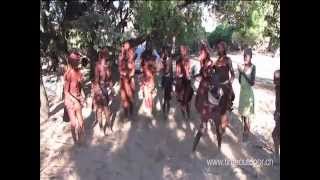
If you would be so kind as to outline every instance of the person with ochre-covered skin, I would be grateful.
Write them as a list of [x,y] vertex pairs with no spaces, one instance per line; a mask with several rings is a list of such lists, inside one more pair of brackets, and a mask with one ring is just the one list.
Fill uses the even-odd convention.
[[130,41],[126,41],[123,45],[121,49],[121,52],[119,56],[119,62],[120,82],[120,91],[121,103],[123,107],[124,111],[126,117],[129,117],[129,114],[133,116],[134,100],[135,84],[134,80],[135,70],[135,61],[136,55]]
[[180,51],[181,55],[177,62],[176,63],[176,89],[177,101],[180,103],[182,115],[183,115],[184,119],[186,119],[185,113],[187,113],[188,119],[190,118],[190,103],[192,99],[193,93],[194,93],[191,84],[191,64],[190,60],[188,56],[188,47],[187,47],[183,45],[181,46],[180,47]]
[[82,108],[84,105],[85,101],[85,97],[83,89],[83,76],[79,68],[80,60],[80,55],[78,52],[74,51],[75,52],[71,52],[68,58],[69,65],[70,65],[67,71],[65,72],[64,77],[64,101],[71,124],[71,128],[72,136],[75,142],[76,143],[82,142],[81,141],[84,136],[84,122],[82,112]]
[[[96,64],[95,71],[95,77],[93,83],[93,103],[95,107],[94,108],[96,112],[96,117],[99,123],[100,130],[104,133],[105,133],[104,128],[104,126],[110,125],[110,116],[111,114],[109,105],[111,100],[111,95],[113,84],[111,76],[111,65],[109,60],[108,51],[105,47],[99,52],[98,56],[98,60]],[[104,114],[106,118],[106,122],[103,122],[103,114]]]

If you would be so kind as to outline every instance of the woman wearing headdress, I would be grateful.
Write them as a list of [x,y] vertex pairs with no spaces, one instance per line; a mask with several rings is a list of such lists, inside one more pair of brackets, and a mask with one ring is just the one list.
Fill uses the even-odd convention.
[[147,45],[149,44],[147,42],[146,49],[142,54],[141,57],[142,77],[140,84],[141,84],[141,88],[143,96],[143,104],[146,109],[148,113],[152,113],[154,103],[153,100],[156,94],[155,80],[156,70],[156,56],[153,55],[151,46]]
[[[95,108],[94,108],[96,112],[96,117],[99,123],[100,130],[104,133],[104,126],[109,126],[111,129],[110,124],[110,116],[111,114],[109,104],[110,106],[111,100],[111,93],[113,84],[111,74],[111,65],[109,59],[108,51],[107,48],[103,48],[98,54],[98,60],[96,64],[95,71],[95,77],[93,83],[92,82],[93,88],[93,100]],[[107,121],[103,122],[103,121],[102,117],[103,113]]]
[[199,59],[201,63],[201,69],[200,74],[201,78],[199,86],[197,90],[195,101],[195,106],[200,115],[201,121],[193,143],[193,147],[192,151],[195,151],[200,139],[207,131],[207,126],[208,122],[214,122],[215,124],[218,143],[218,148],[220,151],[221,142],[220,123],[219,124],[220,118],[220,109],[218,99],[216,103],[209,102],[209,94],[213,90],[211,89],[216,88],[213,80],[213,62],[210,58],[209,52],[207,50],[203,45],[200,50],[200,54]]
[[180,104],[183,117],[186,118],[185,114],[186,112],[189,119],[190,117],[190,103],[192,99],[193,93],[194,93],[191,84],[191,64],[190,60],[188,56],[188,47],[181,45],[180,47],[180,51],[181,55],[176,64],[176,88],[177,100]]
[[121,49],[121,52],[119,56],[119,62],[120,82],[120,92],[121,102],[124,109],[125,115],[127,117],[133,114],[134,99],[135,85],[134,79],[135,71],[135,57],[136,57],[134,49],[131,42],[130,41],[126,41],[123,45]]
[[83,90],[83,76],[79,68],[80,60],[80,54],[77,52],[71,52],[68,58],[68,62],[70,66],[64,75],[64,103],[66,107],[67,113],[71,123],[71,128],[72,136],[74,140],[76,143],[80,142],[84,134],[84,125],[82,111],[82,107],[84,106],[85,100],[85,96]]

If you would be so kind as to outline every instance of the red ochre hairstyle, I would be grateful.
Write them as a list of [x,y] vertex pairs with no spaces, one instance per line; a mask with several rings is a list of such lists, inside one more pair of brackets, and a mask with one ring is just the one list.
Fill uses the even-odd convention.
[[98,59],[104,58],[107,59],[108,57],[108,49],[106,47],[102,48],[99,52],[98,57]]
[[68,57],[68,61],[71,62],[80,61],[80,54],[77,52],[71,52]]

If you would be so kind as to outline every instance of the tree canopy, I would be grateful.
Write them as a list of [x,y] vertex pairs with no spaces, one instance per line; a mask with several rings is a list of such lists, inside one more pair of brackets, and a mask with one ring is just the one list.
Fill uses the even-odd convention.
[[[40,1],[40,50],[42,55],[62,57],[71,49],[77,49],[86,55],[88,49],[96,51],[105,46],[109,48],[111,54],[114,60],[119,50],[120,45],[126,40],[133,39],[136,46],[146,40],[150,40],[156,49],[160,49],[164,45],[174,46],[174,43],[188,45],[192,48],[197,46],[198,41],[208,39],[211,44],[219,38],[226,39],[229,43],[238,45],[242,47],[247,45],[252,46],[261,43],[266,37],[270,37],[269,49],[274,49],[280,46],[280,5],[279,0],[251,1],[242,1],[238,0],[230,1],[215,0],[211,1],[195,1],[191,0],[179,1],[112,1],[108,0],[94,1],[88,1],[84,0],[78,1],[58,1],[51,0],[47,1]],[[202,9],[203,5],[211,8],[215,13],[221,24],[207,37],[205,30],[201,25]]]
[[[218,0],[211,4],[207,4],[216,12],[216,14],[222,22],[226,23],[234,29],[231,39],[232,43],[236,44],[241,47],[252,46],[258,45],[266,38],[270,38],[268,50],[274,50],[280,46],[280,0],[249,1],[242,1],[238,0],[230,1],[226,1]],[[211,33],[217,34],[217,32],[213,32]]]
[[204,29],[201,25],[201,10],[198,3],[188,4],[188,6],[181,6],[185,2],[181,1],[138,1],[134,7],[134,26],[137,31],[141,34],[146,34],[151,36],[151,39],[154,39],[153,44],[156,48],[160,48],[173,42],[171,38],[176,37],[176,42],[179,44],[183,44],[192,45],[195,41],[206,38]]

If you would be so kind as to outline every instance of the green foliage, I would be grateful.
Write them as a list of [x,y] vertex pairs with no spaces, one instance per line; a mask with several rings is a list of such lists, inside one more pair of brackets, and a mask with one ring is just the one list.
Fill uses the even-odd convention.
[[178,5],[181,1],[138,1],[135,5],[135,10],[134,17],[135,21],[134,26],[137,30],[139,34],[151,34],[152,44],[157,48],[172,42],[172,39],[175,35],[177,45],[181,44],[192,45],[196,39],[205,38],[205,32],[201,25],[201,12],[199,7],[197,3],[191,4],[187,8],[179,9]]
[[92,41],[92,38],[89,32],[81,31],[78,29],[69,29],[67,33],[66,34],[67,43],[68,47],[68,50],[73,49],[77,49],[79,50],[85,48],[89,46],[90,41]]
[[250,2],[244,2],[246,3],[246,7],[248,8],[246,12],[244,21],[238,24],[239,28],[234,32],[233,39],[232,39],[235,43],[239,43],[241,47],[242,46],[253,46],[263,40],[263,36],[264,30],[267,24],[265,20],[265,18],[266,10],[261,2],[262,1],[254,1]]
[[131,21],[131,11],[129,11],[129,1],[123,1],[119,2],[117,8],[112,1],[97,1],[93,2],[85,1],[72,1],[68,2],[60,1],[40,1],[40,41],[41,49],[46,52],[56,51],[61,54],[71,49],[77,49],[85,53],[87,48],[92,47],[96,50],[104,46],[108,47],[112,54],[116,54],[115,53],[124,39],[128,37],[128,34],[124,33],[123,29],[126,25],[126,21]]
[[213,32],[210,33],[208,37],[208,41],[211,47],[215,45],[219,40],[223,40],[228,44],[230,44],[232,41],[232,34],[234,30],[234,27],[230,26],[228,23],[225,23],[218,25]]
[[[41,35],[40,40],[41,48],[45,51],[65,51],[72,48],[82,49],[90,46],[97,50],[103,46],[107,46],[111,48],[118,49],[122,41],[133,37],[130,31],[124,32],[127,22],[132,22],[134,27],[132,31],[135,31],[137,36],[147,35],[151,35],[153,45],[157,48],[172,43],[172,38],[176,36],[176,45],[185,44],[194,47],[197,42],[206,38],[206,33],[201,25],[201,10],[199,1],[119,1],[117,8],[112,1],[74,1],[70,2],[60,1],[40,1],[40,27]],[[218,39],[222,39],[229,43],[232,42],[241,46],[247,45],[252,46],[257,44],[262,41],[264,37],[270,37],[270,48],[274,49],[280,46],[280,5],[279,0],[249,1],[241,1],[239,0],[227,1],[218,0],[213,3],[204,3],[214,5],[221,14],[223,24],[217,27],[215,31],[209,34],[208,40],[211,45]]]
[[270,5],[269,10],[266,15],[266,17],[265,17],[268,23],[267,27],[265,29],[265,36],[270,37],[270,44],[269,46],[270,50],[274,50],[280,47],[280,1],[273,1],[269,0],[268,2]]
[[275,46],[279,46],[280,28],[280,7],[279,0],[250,1],[243,1],[236,0],[230,1],[218,2],[220,15],[223,22],[227,22],[235,28],[232,34],[232,43],[240,46],[241,47],[250,46],[254,46],[262,42],[265,37],[270,37],[272,42],[269,42]]

